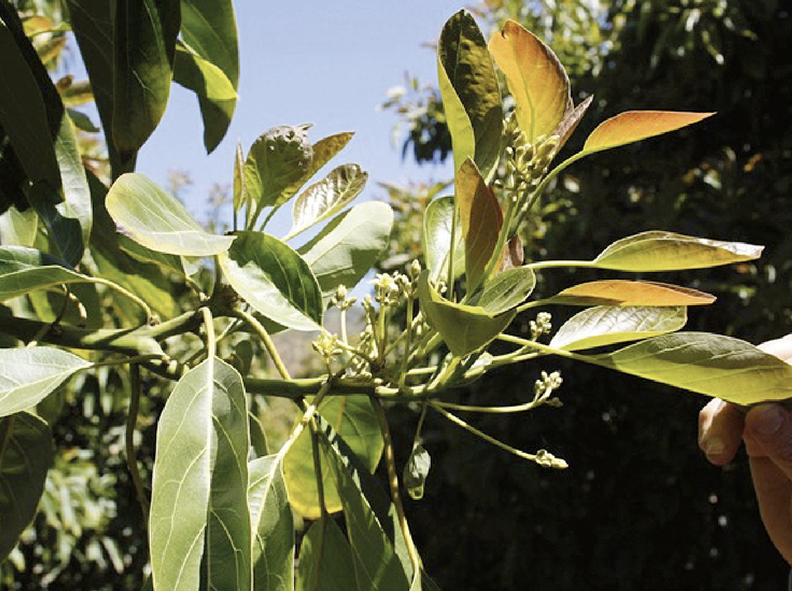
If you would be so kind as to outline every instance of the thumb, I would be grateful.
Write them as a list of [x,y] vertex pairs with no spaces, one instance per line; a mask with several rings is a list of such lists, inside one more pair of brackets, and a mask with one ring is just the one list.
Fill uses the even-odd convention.
[[792,478],[792,418],[789,412],[779,405],[769,403],[756,405],[750,410],[745,418],[745,438],[748,454],[752,457],[766,457],[790,478]]

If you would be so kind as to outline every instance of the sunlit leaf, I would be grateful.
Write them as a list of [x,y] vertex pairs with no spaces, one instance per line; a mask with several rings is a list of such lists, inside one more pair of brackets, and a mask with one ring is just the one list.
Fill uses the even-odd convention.
[[49,428],[44,420],[30,413],[22,412],[0,418],[0,441],[2,445],[0,456],[0,562],[5,559],[18,542],[18,538],[34,518],[43,489],[48,469],[52,460],[53,443]]
[[494,253],[503,222],[503,215],[496,197],[481,176],[475,164],[470,160],[466,160],[456,174],[456,199],[458,204],[465,248],[465,265],[468,291],[474,291],[486,278],[484,274],[490,260],[496,255],[499,260],[493,269],[499,269],[502,253]]
[[30,408],[36,405],[62,383],[76,372],[88,368],[91,364],[78,356],[63,350],[44,346],[27,348],[0,348],[0,417],[7,416]]
[[233,184],[233,205],[234,215],[241,210],[243,206],[250,206],[247,191],[245,187],[244,166],[245,160],[241,144],[237,142],[234,161]]
[[193,52],[190,48],[183,45],[177,45],[174,62],[173,79],[179,84],[212,101],[236,100],[237,94],[233,85],[222,70],[212,63]]
[[[319,412],[322,417],[345,442],[363,465],[372,473],[379,462],[384,445],[377,418],[371,402],[366,396],[358,395],[333,397],[322,401],[319,407]],[[291,505],[299,513],[309,519],[317,519],[321,514],[313,458],[313,451],[310,432],[305,429],[286,455],[284,466],[285,477]],[[325,505],[330,513],[342,510],[342,503],[331,474],[331,461],[324,452],[321,458]]]
[[594,261],[595,265],[600,268],[624,271],[641,272],[678,270],[710,267],[756,259],[761,256],[763,247],[739,242],[728,242],[694,237],[662,231],[648,231],[619,240],[607,247]]
[[429,283],[428,272],[423,272],[419,281],[419,294],[421,309],[427,320],[440,334],[453,355],[460,357],[479,349],[493,340],[508,326],[516,314],[514,310],[495,315],[487,313],[483,308],[453,303],[441,297]]
[[498,274],[485,284],[483,291],[476,304],[490,314],[500,314],[521,305],[533,291],[536,284],[536,276],[529,267],[514,267]]
[[323,517],[311,524],[302,541],[295,590],[300,591],[349,591],[357,589],[354,572],[354,568],[350,544],[338,525],[329,517]]
[[202,556],[207,568],[209,588],[234,590],[251,588],[251,522],[248,510],[248,471],[247,456],[250,443],[248,430],[247,403],[241,378],[233,368],[216,358],[204,361],[182,377],[168,398],[159,420],[155,461],[153,472],[150,522],[149,526],[153,580],[155,589],[199,590]]
[[310,186],[295,199],[293,213],[293,225],[285,240],[293,237],[314,225],[334,215],[359,195],[365,186],[368,176],[357,164],[347,164],[336,168],[320,181]]
[[593,363],[619,371],[743,405],[792,398],[792,366],[775,356],[765,352],[747,342],[730,337],[700,332],[682,332],[653,338],[631,345],[612,353],[588,357]]
[[34,209],[30,208],[24,211],[20,211],[15,207],[11,206],[7,211],[0,215],[0,244],[27,247],[31,247],[34,245],[38,228],[38,216]]
[[643,281],[613,280],[600,280],[577,285],[563,290],[550,299],[553,303],[584,306],[597,305],[626,306],[680,306],[707,305],[712,303],[716,300],[715,296],[693,289],[664,283]]
[[486,42],[474,19],[468,11],[462,10],[449,19],[442,30],[438,45],[438,66],[439,82],[447,123],[452,139],[455,167],[457,171],[466,158],[474,160],[484,176],[488,176],[498,162],[503,124],[503,112],[498,81]]
[[157,126],[165,110],[169,98],[176,41],[180,28],[180,0],[118,0],[115,6],[113,36],[113,102],[112,131],[113,140],[123,162],[133,161],[137,152]]
[[[432,200],[424,211],[423,220],[422,246],[431,280],[435,281],[447,278],[451,241],[452,221],[455,210],[454,196],[446,196]],[[457,229],[454,254],[454,278],[461,276],[465,269],[465,243],[461,240]]]
[[271,590],[291,590],[294,573],[294,551],[295,541],[293,516],[288,501],[283,474],[282,457],[279,453],[252,460],[249,464],[249,484],[248,499],[253,535],[253,553],[252,551],[254,589]]
[[505,74],[509,89],[516,103],[518,123],[528,142],[532,143],[540,136],[553,134],[566,113],[570,100],[569,80],[565,71],[554,52],[538,38],[514,21],[507,21],[502,30],[496,33],[489,42],[489,49],[495,61]]
[[301,189],[308,180],[312,177],[348,144],[354,135],[354,132],[342,132],[321,139],[312,145],[310,163],[302,176],[294,182],[282,192],[281,198],[284,202],[289,200]]
[[668,111],[628,111],[615,116],[601,123],[588,137],[583,148],[583,153],[591,153],[616,147],[672,131],[692,124],[715,114],[713,113],[682,112]]
[[562,325],[550,342],[550,346],[571,351],[602,346],[622,342],[647,338],[679,330],[684,327],[687,319],[686,308],[682,306],[674,307],[638,307],[596,306],[579,312]]
[[230,249],[218,258],[224,276],[241,297],[257,311],[282,325],[299,330],[317,330],[322,321],[323,307],[320,287],[307,262],[296,252],[284,243],[273,237],[259,232],[245,231],[238,234]]
[[233,236],[220,236],[209,233],[198,224],[179,201],[142,174],[128,173],[121,176],[112,186],[107,194],[106,205],[108,211],[116,223],[135,240],[144,246],[156,251],[185,256],[207,256],[217,254],[228,249],[234,240]]
[[358,283],[380,258],[387,247],[393,223],[393,212],[387,204],[380,202],[364,202],[337,216],[314,238],[300,249],[301,254],[310,267],[319,283],[325,303],[334,295],[338,286],[342,284],[351,289]]

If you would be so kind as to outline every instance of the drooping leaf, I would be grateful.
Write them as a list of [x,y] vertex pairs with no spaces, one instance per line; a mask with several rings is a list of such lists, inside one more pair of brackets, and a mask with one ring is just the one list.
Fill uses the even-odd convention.
[[237,100],[237,94],[233,85],[222,70],[209,61],[194,52],[187,46],[180,44],[176,47],[173,75],[174,81],[200,95],[212,101]]
[[317,330],[322,321],[323,307],[320,287],[308,264],[300,255],[278,239],[259,232],[245,231],[239,233],[228,251],[220,255],[219,260],[224,275],[231,285],[244,300],[260,313],[287,327],[306,331]]
[[413,500],[419,500],[423,498],[424,490],[424,485],[431,466],[431,458],[428,452],[421,443],[417,443],[413,448],[404,469],[403,476],[403,481],[404,487]]
[[[239,56],[236,24],[232,0],[181,0],[181,31],[184,41],[201,57],[221,70],[232,85],[234,89],[238,90],[239,70]],[[198,97],[204,123],[204,144],[208,152],[212,152],[224,136],[235,110],[236,99],[221,100],[204,97],[199,93]]]
[[459,208],[463,237],[465,244],[465,266],[468,292],[473,292],[486,279],[485,272],[490,260],[496,256],[498,260],[492,269],[499,269],[503,253],[495,253],[503,221],[503,215],[497,199],[480,174],[474,162],[468,159],[461,166],[456,175],[456,198]]
[[251,522],[248,510],[248,471],[247,456],[250,443],[245,392],[239,373],[217,358],[206,360],[183,376],[167,400],[158,425],[157,448],[153,473],[149,539],[155,589],[199,590],[202,556],[206,563],[209,588],[234,590],[251,588]]
[[597,267],[606,269],[636,272],[667,271],[710,267],[756,259],[761,255],[763,247],[744,243],[713,240],[660,231],[647,231],[619,240],[607,247],[594,261]]
[[293,226],[284,240],[288,240],[316,224],[336,214],[360,194],[364,187],[368,178],[368,173],[362,171],[357,164],[348,164],[337,167],[325,178],[309,187],[295,199],[293,211]]
[[503,114],[500,90],[491,57],[485,40],[475,21],[469,12],[462,10],[449,19],[442,30],[438,45],[438,77],[447,122],[452,139],[455,167],[457,171],[464,160],[470,157],[477,165],[486,178],[497,164],[500,152],[500,144],[503,127]]
[[310,526],[302,541],[296,581],[295,591],[348,591],[357,589],[351,548],[349,542],[335,521],[329,517],[322,517]]
[[91,364],[78,356],[63,350],[42,346],[27,348],[0,348],[0,417],[11,415],[35,406],[63,382],[79,370],[88,368]]
[[180,28],[180,0],[117,0],[114,13],[113,42],[113,101],[112,134],[114,143],[124,163],[133,162],[136,154],[157,126],[165,110],[168,101],[171,83],[176,41]]
[[[436,281],[447,277],[451,246],[452,222],[455,211],[455,202],[453,196],[444,196],[431,201],[424,212],[423,223],[422,244],[431,281]],[[455,240],[454,259],[454,278],[461,276],[465,269],[465,244],[458,233]]]
[[681,112],[669,111],[628,111],[615,116],[598,125],[588,137],[582,151],[587,154],[609,149],[672,131],[695,123],[715,114],[713,113]]
[[294,569],[294,550],[295,542],[293,517],[288,502],[282,467],[282,455],[275,454],[256,459],[249,463],[249,476],[250,480],[248,498],[253,535],[253,590],[291,591]]
[[693,289],[659,282],[618,280],[601,280],[581,284],[565,289],[548,300],[558,304],[587,306],[596,305],[625,306],[680,306],[707,305],[713,303],[717,299],[713,295]]
[[342,284],[351,289],[358,283],[379,259],[387,247],[393,223],[393,212],[386,203],[372,201],[359,204],[348,211],[335,217],[318,235],[300,249],[303,258],[309,265],[319,283],[325,304],[334,295],[338,286]]
[[518,124],[529,143],[534,143],[537,137],[552,135],[562,121],[571,102],[569,81],[566,72],[554,52],[537,37],[514,21],[507,21],[502,30],[494,35],[489,42],[489,49],[496,63],[505,74],[509,89],[516,103],[516,113]]
[[19,537],[35,516],[39,501],[44,489],[47,472],[52,460],[53,443],[49,428],[44,420],[28,412],[21,412],[0,418],[0,442],[3,442],[0,458],[0,561],[4,561],[16,544]]
[[792,366],[775,356],[765,352],[745,341],[720,335],[696,332],[681,332],[648,339],[621,349],[612,353],[587,357],[590,361],[598,365],[691,391],[719,398],[741,405],[792,398]]
[[[351,451],[369,471],[373,472],[380,460],[384,445],[377,418],[371,402],[365,395],[331,397],[322,401],[318,410],[321,416],[344,441]],[[289,493],[289,499],[293,509],[308,519],[317,519],[321,514],[313,457],[313,450],[310,433],[306,428],[289,450],[284,461],[284,474]],[[326,453],[322,453],[321,460],[325,505],[330,513],[342,510],[342,503],[332,476],[331,460],[327,457]]]
[[507,311],[500,314],[490,314],[480,307],[453,303],[441,297],[429,283],[428,273],[424,271],[419,281],[419,297],[422,312],[431,326],[437,330],[454,356],[461,357],[478,349],[489,343],[508,326],[516,314],[514,310]]
[[136,241],[146,247],[156,251],[185,256],[207,256],[217,254],[228,249],[234,240],[233,236],[219,236],[207,232],[197,223],[178,200],[142,174],[136,173],[126,173],[117,179],[108,192],[106,200],[107,210],[118,225]]
[[508,269],[498,274],[485,284],[483,291],[476,304],[490,314],[500,314],[521,305],[533,291],[536,284],[536,276],[530,268],[521,266]]
[[647,338],[679,330],[684,327],[687,319],[686,308],[682,306],[672,307],[643,307],[595,306],[578,313],[564,323],[551,340],[550,346],[571,351],[602,346],[622,342]]
[[264,207],[280,205],[293,195],[285,192],[295,183],[301,180],[310,167],[312,156],[312,147],[308,139],[307,133],[308,125],[280,126],[272,129],[259,136],[251,147],[246,159],[244,167],[245,187],[252,202],[256,204],[255,218]]

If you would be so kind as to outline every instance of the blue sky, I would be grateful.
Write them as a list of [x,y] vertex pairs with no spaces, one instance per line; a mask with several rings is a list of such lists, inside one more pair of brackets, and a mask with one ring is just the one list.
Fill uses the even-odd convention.
[[240,40],[241,73],[238,105],[234,120],[223,143],[208,157],[203,149],[201,120],[195,95],[174,84],[168,109],[158,129],[140,152],[137,170],[165,185],[170,170],[187,170],[195,183],[182,194],[188,206],[199,218],[205,215],[208,192],[213,183],[231,184],[234,147],[239,139],[245,151],[260,133],[276,125],[312,122],[314,126],[309,133],[312,140],[343,131],[356,131],[355,138],[331,165],[355,161],[372,175],[362,198],[380,197],[385,193],[374,184],[379,181],[443,180],[450,176],[450,165],[417,167],[409,158],[402,162],[399,148],[393,145],[391,133],[396,116],[377,109],[389,88],[403,83],[405,71],[417,76],[423,82],[436,82],[436,59],[433,51],[423,45],[436,40],[445,21],[464,5],[460,0],[311,0],[271,3],[255,0],[241,0],[235,4]]

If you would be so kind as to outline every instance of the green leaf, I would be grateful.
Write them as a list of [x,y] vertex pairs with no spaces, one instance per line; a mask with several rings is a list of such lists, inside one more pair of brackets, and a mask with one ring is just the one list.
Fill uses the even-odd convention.
[[765,352],[742,340],[714,334],[694,332],[682,332],[648,339],[608,354],[590,356],[586,359],[601,366],[713,397],[718,397],[735,404],[746,405],[767,401],[777,401],[792,398],[792,366],[775,356]]
[[628,111],[615,116],[598,125],[588,137],[581,152],[588,154],[609,149],[651,137],[663,134],[695,123],[715,114],[713,113],[681,112],[669,111]]
[[509,89],[516,104],[516,113],[518,124],[529,143],[534,143],[539,136],[548,136],[555,133],[571,105],[570,86],[566,72],[554,52],[537,37],[515,21],[507,21],[501,31],[496,33],[489,42],[489,49],[496,63],[505,74]]
[[0,417],[7,416],[31,408],[37,404],[77,371],[91,367],[90,363],[75,355],[62,350],[48,347],[32,347],[30,348],[20,348],[0,349]]
[[314,225],[334,215],[359,195],[365,186],[368,176],[357,164],[348,164],[337,167],[325,178],[309,187],[295,199],[293,211],[293,226],[284,240],[288,240]]
[[248,471],[247,456],[250,444],[245,391],[239,373],[220,360],[215,358],[206,360],[183,376],[167,400],[159,421],[157,433],[157,447],[153,472],[150,526],[150,541],[154,587],[158,589],[199,590],[202,555],[208,574],[209,588],[234,590],[251,588],[251,522],[248,510]]
[[322,297],[319,285],[308,264],[298,253],[274,237],[259,232],[245,231],[238,233],[228,252],[222,253],[218,259],[226,279],[242,298],[261,314],[282,325],[299,330],[309,331],[318,329],[322,321],[323,310]]
[[16,207],[12,206],[0,216],[0,244],[27,247],[31,247],[35,244],[38,226],[38,216],[34,209],[30,208],[21,213]]
[[357,588],[355,577],[351,546],[341,530],[332,518],[323,516],[317,521],[311,524],[302,541],[296,580],[296,591],[349,591]]
[[0,510],[0,561],[2,563],[17,543],[19,537],[35,516],[39,501],[43,491],[48,469],[52,461],[53,443],[49,428],[42,419],[30,413],[21,412],[0,419]]
[[240,211],[243,206],[251,207],[248,199],[248,195],[244,181],[244,164],[245,160],[241,144],[238,141],[235,153],[233,179],[233,205],[234,215]]
[[[334,397],[323,400],[318,409],[321,416],[343,440],[369,472],[373,472],[380,460],[384,444],[375,411],[368,397],[360,395]],[[284,472],[290,502],[294,510],[308,519],[318,519],[321,514],[313,457],[313,450],[310,432],[306,429],[300,435],[287,453],[284,462]],[[325,506],[330,513],[342,510],[342,503],[332,476],[331,459],[323,452],[321,459]]]
[[438,331],[454,356],[461,357],[485,346],[499,335],[510,323],[516,314],[514,310],[495,315],[488,313],[481,307],[453,303],[441,297],[429,283],[428,273],[424,270],[419,281],[419,294],[421,309],[430,325]]
[[112,132],[113,140],[123,162],[130,162],[157,126],[165,110],[169,98],[176,41],[180,28],[180,0],[117,0],[114,15],[113,42],[113,105]]
[[289,506],[282,468],[282,455],[278,454],[259,458],[249,463],[249,473],[250,481],[248,495],[253,534],[253,574],[255,590],[290,591],[292,587],[294,572],[294,550],[295,542],[293,517]]
[[173,76],[174,81],[201,96],[213,101],[236,100],[237,96],[236,89],[221,69],[198,55],[182,44],[178,44],[176,48]]
[[5,301],[32,291],[66,283],[87,282],[89,278],[59,265],[58,260],[35,249],[10,246],[1,246],[0,251],[0,301]]
[[117,179],[107,194],[106,205],[108,211],[116,223],[137,242],[150,249],[171,254],[190,256],[206,256],[218,254],[227,250],[234,240],[232,236],[219,236],[206,232],[190,215],[179,201],[141,173],[126,173]]
[[529,267],[522,266],[509,269],[500,273],[486,283],[480,298],[476,301],[476,305],[482,308],[489,314],[497,314],[508,311],[522,304],[533,291],[536,284],[536,277],[534,273]]
[[264,207],[279,206],[295,193],[286,191],[301,180],[309,169],[312,157],[312,147],[308,139],[307,132],[309,125],[299,126],[280,126],[272,129],[259,136],[251,147],[245,162],[244,169],[245,187],[252,202],[256,204],[254,220]]
[[[232,85],[234,89],[238,90],[239,72],[239,56],[236,24],[232,0],[181,0],[181,31],[184,41],[201,57],[221,70]],[[224,137],[235,110],[236,99],[215,100],[198,94],[204,125],[204,143],[208,152],[212,152]]]
[[751,260],[760,257],[764,247],[738,242],[727,242],[694,237],[662,231],[648,231],[619,240],[610,245],[593,261],[598,268],[624,271],[639,272],[664,271],[703,268]]
[[431,466],[431,458],[428,452],[421,443],[417,443],[413,448],[404,469],[403,476],[403,484],[408,493],[413,500],[419,500],[423,498],[424,490],[424,485]]
[[284,203],[293,197],[306,182],[346,146],[355,134],[352,132],[344,132],[326,137],[318,141],[312,145],[312,153],[310,163],[302,177],[294,182],[287,188],[283,192],[281,198]]
[[682,306],[674,307],[634,307],[596,306],[585,310],[575,315],[562,325],[550,342],[551,347],[572,351],[651,337],[679,330],[684,327],[687,320],[686,308]]
[[594,305],[625,306],[682,306],[705,305],[713,303],[717,297],[694,289],[658,282],[618,280],[601,280],[581,284],[565,289],[548,300],[557,304],[589,306]]
[[503,253],[495,253],[503,221],[503,216],[499,203],[479,172],[474,162],[468,159],[461,166],[456,175],[456,199],[459,207],[465,250],[465,264],[468,292],[473,293],[486,278],[484,274],[489,262],[494,257],[499,258],[494,268],[499,268]]
[[180,256],[152,250],[146,247],[122,234],[117,236],[119,246],[121,250],[138,260],[145,263],[153,263],[170,272],[173,272],[185,276],[187,275],[184,265],[184,259]]
[[[424,212],[423,221],[422,246],[426,259],[426,263],[432,281],[446,278],[450,253],[452,221],[455,213],[455,202],[453,196],[444,196],[431,201]],[[465,271],[465,242],[457,239],[455,246],[454,257],[454,278],[459,277]]]
[[69,108],[67,111],[68,116],[75,128],[85,132],[96,133],[102,131],[93,122],[89,116],[77,110]]
[[456,171],[468,157],[473,160],[487,178],[498,162],[503,124],[503,114],[499,84],[486,42],[473,17],[463,9],[450,18],[442,30],[438,45],[438,77],[447,122],[452,139]]
[[386,203],[372,201],[356,205],[352,209],[337,216],[314,238],[300,249],[304,259],[309,265],[319,282],[325,305],[335,293],[338,286],[343,284],[350,289],[356,285],[380,258],[387,248],[393,223],[393,212]]

